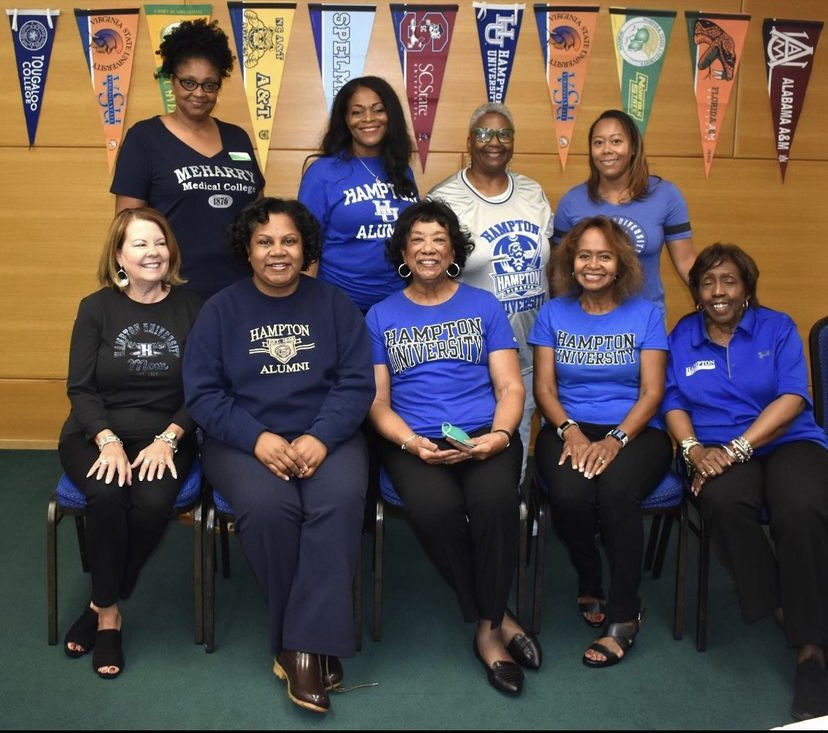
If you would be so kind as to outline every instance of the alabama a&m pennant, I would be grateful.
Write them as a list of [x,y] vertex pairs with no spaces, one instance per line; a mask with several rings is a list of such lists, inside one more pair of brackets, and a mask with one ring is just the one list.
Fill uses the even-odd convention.
[[504,103],[511,73],[523,16],[525,5],[519,4],[502,5],[483,2],[474,2],[478,36],[480,45],[488,102]]
[[812,69],[815,51],[823,25],[821,21],[769,19],[763,21],[763,42],[768,80],[768,88],[777,154],[782,178],[784,181],[794,135],[803,104]]
[[458,5],[422,5],[390,4],[391,14],[413,125],[414,134],[423,171],[425,170],[429,147]]
[[323,89],[328,110],[330,110],[337,92],[350,80],[362,76],[369,46],[376,9],[375,5],[344,5],[311,3],[308,7],[317,57],[322,79]]
[[555,127],[561,168],[565,168],[575,124],[576,113],[581,97],[593,44],[599,7],[572,6],[535,4],[534,8],[546,73],[546,80],[551,102],[555,113]]

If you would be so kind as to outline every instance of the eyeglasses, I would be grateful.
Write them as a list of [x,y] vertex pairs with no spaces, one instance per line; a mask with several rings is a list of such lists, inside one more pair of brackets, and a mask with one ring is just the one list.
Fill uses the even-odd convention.
[[502,144],[514,142],[515,130],[511,128],[494,129],[490,128],[475,128],[471,131],[476,142],[485,144],[491,141],[495,135]]
[[221,86],[222,83],[210,80],[200,83],[190,78],[183,78],[173,75],[184,89],[188,91],[195,91],[199,86],[206,94],[211,94],[217,92]]

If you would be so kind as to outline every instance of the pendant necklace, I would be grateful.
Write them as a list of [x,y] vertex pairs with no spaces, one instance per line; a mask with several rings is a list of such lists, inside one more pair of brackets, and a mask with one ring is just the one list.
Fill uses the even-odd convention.
[[354,156],[361,164],[365,169],[374,179],[377,184],[381,183],[379,176],[372,171],[363,160],[362,157]]

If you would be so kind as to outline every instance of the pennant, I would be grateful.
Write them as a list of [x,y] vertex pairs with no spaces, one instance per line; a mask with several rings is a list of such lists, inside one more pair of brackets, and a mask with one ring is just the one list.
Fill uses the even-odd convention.
[[483,2],[473,2],[476,13],[476,20],[488,100],[489,102],[504,103],[512,68],[525,7],[523,4],[500,5]]
[[415,138],[423,171],[425,167],[448,55],[458,5],[420,5],[390,4],[392,19],[412,119]]
[[228,2],[228,8],[233,28],[234,36],[259,157],[260,169],[265,171],[267,163],[274,112],[278,97],[297,3],[266,2],[262,3]]
[[34,145],[53,45],[59,10],[41,9],[7,9],[15,53],[23,107],[30,146]]
[[561,165],[565,170],[570,144],[574,130],[576,113],[581,97],[593,44],[599,7],[565,6],[552,6],[537,4],[534,6],[550,99],[555,110],[555,126]]
[[[212,6],[208,4],[187,5],[156,4],[144,6],[151,43],[154,51],[159,48],[165,36],[182,22],[187,20],[191,21],[201,18],[209,22],[211,17]],[[161,62],[159,57],[156,71],[165,113],[172,113],[175,109],[175,101],[172,89],[172,83],[169,77],[160,75]]]
[[110,10],[74,10],[84,55],[90,74],[93,91],[101,113],[104,131],[109,169],[111,173],[123,134],[123,128],[136,41],[139,8]]
[[768,89],[776,143],[776,149],[783,183],[798,120],[801,112],[811,73],[815,51],[823,25],[820,21],[784,20],[767,18],[763,23],[763,42],[768,80]]
[[308,7],[317,56],[328,110],[332,107],[333,101],[339,90],[351,79],[362,77],[372,31],[376,6],[372,5],[334,5],[311,3]]
[[750,15],[704,13],[685,11],[693,71],[701,140],[706,178],[710,173],[719,133],[725,117],[730,96],[735,80],[750,19]]
[[676,11],[638,10],[619,8],[609,8],[623,109],[635,122],[643,137],[645,133],[663,64],[664,57],[676,15]]

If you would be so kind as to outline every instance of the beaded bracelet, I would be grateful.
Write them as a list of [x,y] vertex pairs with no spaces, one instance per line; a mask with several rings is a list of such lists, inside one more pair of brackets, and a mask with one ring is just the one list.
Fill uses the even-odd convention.
[[118,436],[114,434],[110,434],[102,438],[96,443],[100,453],[107,444],[118,442],[117,443],[123,447],[123,442]]
[[750,442],[743,436],[738,436],[731,441],[728,445],[736,455],[736,460],[741,463],[747,463],[751,458],[754,451]]

